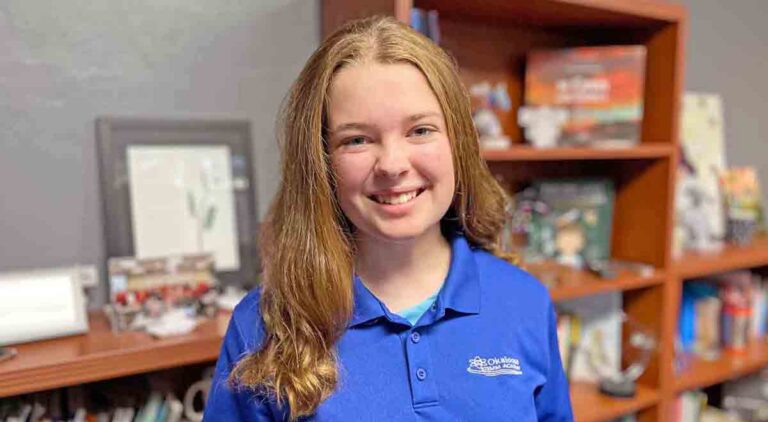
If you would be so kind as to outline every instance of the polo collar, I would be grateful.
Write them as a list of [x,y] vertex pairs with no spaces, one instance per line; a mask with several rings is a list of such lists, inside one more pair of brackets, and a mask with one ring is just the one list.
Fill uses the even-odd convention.
[[[462,236],[456,235],[450,239],[452,252],[450,265],[448,274],[438,295],[435,305],[436,317],[440,318],[444,315],[446,310],[467,314],[477,314],[480,310],[480,286],[477,265],[471,248],[467,240]],[[354,275],[354,310],[349,326],[352,327],[370,322],[380,318],[392,319],[392,315],[387,309],[385,305],[368,290],[357,275]]]
[[354,308],[352,317],[349,326],[352,327],[370,322],[382,317],[385,317],[387,313],[384,304],[376,298],[373,294],[362,282],[359,276],[355,273],[353,282],[354,294]]
[[476,314],[480,312],[480,286],[479,273],[473,251],[467,240],[462,236],[457,235],[451,239],[452,253],[450,268],[445,282],[438,296],[437,303],[437,315],[441,317],[446,309],[468,314]]

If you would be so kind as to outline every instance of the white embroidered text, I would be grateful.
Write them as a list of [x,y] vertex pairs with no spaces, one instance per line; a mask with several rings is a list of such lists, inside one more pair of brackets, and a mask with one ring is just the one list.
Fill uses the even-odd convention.
[[522,371],[519,360],[507,356],[499,357],[483,358],[478,356],[469,359],[469,365],[467,369],[469,373],[477,374],[492,377],[502,375],[522,375]]

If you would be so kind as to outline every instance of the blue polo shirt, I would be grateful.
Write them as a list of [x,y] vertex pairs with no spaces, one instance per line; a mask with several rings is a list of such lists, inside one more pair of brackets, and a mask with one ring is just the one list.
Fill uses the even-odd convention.
[[[335,393],[321,404],[314,415],[302,420],[322,422],[365,421],[377,422],[456,421],[573,421],[568,386],[562,367],[557,344],[555,314],[546,288],[527,273],[480,249],[472,248],[462,236],[451,239],[452,253],[449,273],[433,305],[413,324],[391,311],[368,290],[356,276],[354,283],[355,307],[349,327],[337,344],[340,379]],[[230,390],[225,381],[235,362],[258,347],[263,336],[263,325],[259,312],[259,290],[254,290],[235,308],[222,348],[205,412],[205,421],[287,421],[287,409],[277,407],[273,400],[255,396],[250,390]]]

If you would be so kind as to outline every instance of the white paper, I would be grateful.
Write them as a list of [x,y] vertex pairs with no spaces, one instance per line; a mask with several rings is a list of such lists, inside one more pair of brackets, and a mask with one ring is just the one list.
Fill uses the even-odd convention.
[[[172,255],[208,252],[213,254],[217,271],[236,271],[240,268],[234,196],[229,147],[224,145],[194,146],[153,146],[136,145],[127,147],[127,155],[130,190],[134,253],[138,259]],[[212,212],[213,218],[207,219]],[[206,226],[206,219],[211,224]]]

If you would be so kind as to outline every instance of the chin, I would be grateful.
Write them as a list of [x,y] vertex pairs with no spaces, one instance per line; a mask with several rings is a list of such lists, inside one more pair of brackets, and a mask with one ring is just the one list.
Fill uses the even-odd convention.
[[435,228],[439,231],[440,227],[439,222],[434,225],[412,224],[389,224],[385,227],[376,227],[369,230],[365,230],[366,234],[377,239],[393,242],[408,242],[419,238],[422,236],[429,234],[432,229]]

